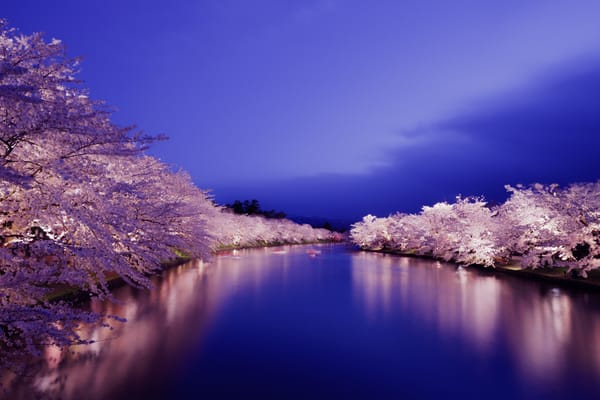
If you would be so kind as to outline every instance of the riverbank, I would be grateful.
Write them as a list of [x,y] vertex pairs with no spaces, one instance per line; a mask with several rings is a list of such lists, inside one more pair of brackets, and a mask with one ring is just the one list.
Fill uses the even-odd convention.
[[[490,274],[501,274],[519,277],[519,278],[533,280],[550,283],[566,287],[600,292],[600,271],[596,270],[590,271],[587,278],[572,276],[567,273],[568,268],[560,267],[530,269],[532,268],[524,268],[514,262],[510,263],[498,265],[494,267],[487,267],[480,265],[472,265],[465,268],[475,269],[483,273]],[[391,250],[377,250],[361,249],[361,251],[387,254],[404,257],[438,260],[434,257],[421,255]]]
[[220,246],[215,250],[214,254],[218,255],[224,252],[235,250],[237,250],[263,248],[286,246],[314,245],[319,244],[328,244],[343,243],[343,240],[320,240],[318,241],[314,241],[292,242],[282,242],[264,243],[260,243],[249,245],[228,245]]
[[[78,301],[86,301],[90,299],[90,297],[88,293],[80,289],[65,285],[59,285],[46,297],[46,300],[51,302],[65,300],[77,302]],[[126,285],[126,281],[116,273],[109,273],[106,277],[106,281],[110,290]],[[180,256],[176,258],[162,263],[159,273],[183,264],[189,261],[190,257]]]
[[[326,244],[336,244],[343,243],[343,241],[329,240],[323,240],[321,241],[309,241],[298,243],[297,242],[291,243],[282,242],[272,243],[265,243],[250,245],[234,246],[236,245],[220,246],[211,254],[217,256],[233,250],[239,250],[278,247],[283,246],[296,246]],[[70,301],[85,301],[90,299],[89,295],[79,289],[66,286],[58,286],[54,291],[47,296],[46,300],[51,301],[69,300]],[[161,268],[158,273],[159,274],[167,270],[181,265],[191,260],[191,258],[183,253],[178,251],[177,256],[173,259],[162,263]],[[127,284],[119,275],[112,273],[106,276],[106,280],[111,290]]]

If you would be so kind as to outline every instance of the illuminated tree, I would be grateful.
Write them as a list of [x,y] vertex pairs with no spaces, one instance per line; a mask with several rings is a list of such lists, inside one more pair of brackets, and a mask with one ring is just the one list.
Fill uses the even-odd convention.
[[117,276],[136,286],[149,286],[148,274],[158,269],[162,262],[174,257],[173,249],[182,249],[194,256],[206,254],[210,240],[205,230],[205,210],[213,206],[204,193],[197,189],[185,173],[172,173],[167,166],[150,157],[143,156],[142,151],[152,139],[133,132],[131,128],[119,128],[110,122],[109,113],[101,102],[91,101],[74,78],[77,62],[67,58],[59,41],[44,42],[40,34],[28,36],[20,35],[0,21],[0,346],[17,343],[30,349],[36,344],[80,342],[76,329],[80,322],[88,322],[96,318],[93,314],[77,312],[63,304],[50,300],[57,287],[79,288],[92,295],[102,297],[110,296],[106,280]]
[[583,276],[587,276],[587,272],[600,266],[600,182],[584,184],[575,184],[561,190],[557,185],[544,185],[536,184],[529,187],[520,186],[516,187],[506,186],[512,197],[500,209],[506,225],[511,227],[506,237],[509,248],[515,253],[522,256],[521,260],[522,266],[535,268],[546,266],[568,267],[569,270],[577,270]]
[[457,198],[457,202],[450,204],[445,202],[423,207],[421,214],[411,215],[398,214],[385,218],[378,218],[368,215],[361,222],[354,224],[351,233],[352,242],[363,248],[374,250],[384,249],[438,258],[466,265],[476,264],[493,267],[498,262],[511,262],[511,257],[518,256],[522,266],[527,268],[548,267],[567,267],[569,271],[575,270],[581,276],[586,277],[588,272],[600,267],[600,182],[583,184],[575,184],[563,189],[556,185],[535,184],[529,187],[506,187],[512,196],[501,206],[491,210],[481,198]]
[[[171,168],[158,160],[143,153],[147,145],[158,138],[143,136],[129,127],[118,127],[110,121],[110,112],[102,102],[92,100],[76,79],[77,61],[67,58],[60,41],[45,42],[40,34],[20,35],[0,20],[0,348],[27,349],[34,353],[38,345],[84,343],[77,330],[80,324],[98,320],[101,316],[81,312],[53,299],[58,289],[76,289],[94,297],[112,299],[107,282],[115,277],[137,287],[150,287],[149,275],[161,269],[162,264],[182,253],[192,257],[204,257],[220,246],[232,245],[243,246],[273,243],[297,243],[330,239],[329,231],[317,230],[285,220],[270,220],[228,214],[215,206],[205,191],[198,189],[185,171],[173,172]],[[8,352],[1,352],[0,362],[8,357]]]

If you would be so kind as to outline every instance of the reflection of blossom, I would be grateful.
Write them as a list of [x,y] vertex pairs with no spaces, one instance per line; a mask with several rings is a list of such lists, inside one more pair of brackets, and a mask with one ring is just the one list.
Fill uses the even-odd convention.
[[488,356],[498,349],[498,345],[505,341],[515,358],[515,362],[525,376],[541,379],[558,379],[574,360],[576,365],[594,365],[596,375],[600,376],[600,313],[592,311],[582,298],[568,295],[556,289],[541,293],[533,289],[533,283],[516,279],[501,279],[495,276],[484,276],[474,270],[464,269],[457,270],[453,265],[445,265],[425,260],[361,252],[352,256],[352,274],[355,299],[364,305],[365,311],[373,318],[379,315],[400,310],[424,321],[445,336],[454,338],[467,337],[474,348]]
[[[350,255],[352,288],[355,301],[353,319],[364,313],[373,325],[384,325],[401,315],[434,332],[449,346],[456,346],[485,360],[506,354],[509,368],[521,376],[524,383],[560,381],[567,371],[600,376],[600,314],[592,308],[595,297],[579,296],[558,290],[546,290],[538,284],[502,276],[487,276],[469,268],[458,270],[451,265],[440,262],[363,252]],[[15,387],[10,398],[31,398],[33,388],[48,398],[79,399],[115,398],[124,395],[116,389],[125,385],[139,387],[170,382],[169,374],[178,374],[187,362],[191,347],[196,348],[194,357],[203,352],[202,341],[209,334],[216,318],[238,295],[264,297],[264,288],[276,282],[278,289],[293,284],[293,279],[325,270],[307,267],[327,260],[327,250],[321,257],[311,258],[304,248],[293,250],[289,248],[243,250],[217,257],[209,263],[195,262],[173,269],[155,281],[155,291],[141,292],[125,287],[118,290],[119,303],[93,303],[97,312],[129,316],[128,323],[114,325],[114,330],[91,328],[81,334],[96,341],[92,346],[73,346],[65,353],[49,347],[33,378],[24,385],[21,377],[3,378],[3,385]],[[311,264],[295,265],[299,257]],[[157,377],[157,364],[162,376]]]
[[[199,260],[166,271],[162,277],[154,279],[155,288],[151,291],[141,292],[129,287],[122,287],[115,292],[118,302],[105,302],[95,301],[90,305],[93,311],[107,315],[119,315],[127,318],[127,323],[111,322],[113,329],[102,328],[96,325],[84,327],[80,334],[94,341],[91,345],[73,346],[64,351],[57,347],[47,347],[43,361],[38,367],[39,371],[33,378],[33,383],[25,382],[18,386],[18,377],[13,378],[15,388],[10,396],[16,398],[31,398],[32,387],[45,397],[67,399],[100,399],[111,398],[111,391],[130,380],[144,379],[158,359],[166,371],[174,371],[185,356],[187,347],[192,343],[198,343],[209,327],[214,316],[225,300],[241,286],[256,287],[273,271],[264,264],[264,256],[272,253],[273,249],[259,250],[234,250],[231,255],[217,256],[209,263]],[[274,265],[285,267],[288,254],[288,247],[281,247],[282,254],[273,255],[279,261]],[[12,382],[5,376],[2,383],[9,388]]]

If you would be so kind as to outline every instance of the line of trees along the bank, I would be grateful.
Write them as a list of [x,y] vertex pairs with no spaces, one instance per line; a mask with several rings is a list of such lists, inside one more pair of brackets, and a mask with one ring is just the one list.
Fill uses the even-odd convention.
[[186,171],[174,171],[167,165],[143,153],[148,145],[162,138],[143,135],[131,127],[120,127],[110,122],[110,110],[100,101],[92,100],[76,79],[78,60],[68,58],[59,40],[46,42],[40,34],[22,35],[0,20],[0,366],[9,359],[8,348],[24,348],[35,354],[41,345],[87,342],[76,332],[82,322],[98,321],[99,316],[74,310],[65,303],[46,300],[57,285],[77,288],[97,298],[111,298],[107,280],[115,276],[136,287],[150,287],[149,275],[159,270],[162,263],[173,258],[177,249],[192,257],[206,257],[219,246],[265,243],[293,243],[331,239],[330,233],[282,220],[271,224],[260,218],[241,217],[225,213],[213,203],[207,192],[195,187]]
[[231,210],[236,214],[245,215],[259,215],[271,219],[281,219],[286,218],[286,214],[280,211],[270,210],[263,210],[260,205],[259,201],[255,199],[250,200],[243,200],[245,201],[236,200],[230,204],[226,204],[225,207]]
[[600,267],[600,181],[593,183],[579,183],[562,189],[557,185],[505,186],[510,193],[510,198],[503,204],[490,208],[482,198],[458,198],[456,202],[451,204],[445,202],[423,207],[420,214],[397,214],[382,218],[367,215],[351,229],[351,240],[363,249],[393,251],[434,257],[467,265],[477,264],[491,266],[519,261],[524,268],[553,267],[562,267],[581,277],[587,277],[588,272]]
[[[251,200],[243,200],[245,201],[236,200],[232,203],[225,205],[226,211],[230,211],[236,214],[254,216],[261,216],[268,219],[282,219],[288,216],[282,211],[268,210],[262,210],[259,200],[253,199]],[[335,226],[326,219],[314,217],[292,217],[294,216],[288,218],[299,224],[307,224],[315,228],[321,228],[339,233],[343,233],[347,232],[349,224],[339,223]]]

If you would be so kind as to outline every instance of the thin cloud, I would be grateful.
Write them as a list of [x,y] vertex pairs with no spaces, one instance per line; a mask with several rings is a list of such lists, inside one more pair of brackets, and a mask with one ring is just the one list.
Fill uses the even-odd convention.
[[276,185],[248,188],[248,196],[274,199],[270,207],[287,208],[290,213],[308,211],[312,215],[357,218],[366,213],[386,215],[395,211],[414,212],[424,205],[440,201],[452,201],[456,195],[484,195],[491,201],[503,201],[506,196],[503,186],[508,184],[540,182],[565,184],[584,181],[594,181],[600,178],[600,166],[597,161],[600,148],[600,117],[597,96],[600,91],[600,59],[586,58],[572,64],[558,73],[540,80],[537,84],[483,102],[480,108],[404,134],[403,138],[410,144],[398,147],[391,153],[392,164],[377,169],[366,175],[323,175],[280,182]]

